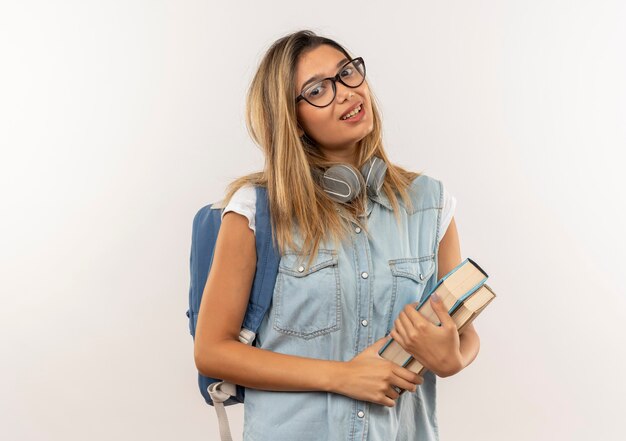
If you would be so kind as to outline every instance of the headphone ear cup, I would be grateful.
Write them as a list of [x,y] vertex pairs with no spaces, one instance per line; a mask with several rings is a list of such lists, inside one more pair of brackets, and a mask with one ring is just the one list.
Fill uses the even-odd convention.
[[369,196],[377,196],[381,191],[387,169],[387,165],[383,160],[376,156],[374,156],[363,165],[360,171],[365,181],[365,185]]
[[339,202],[344,203],[348,202],[355,198],[361,192],[364,185],[363,179],[358,170],[348,164],[339,164],[331,167],[324,172],[322,179],[322,185],[327,194],[333,199]]

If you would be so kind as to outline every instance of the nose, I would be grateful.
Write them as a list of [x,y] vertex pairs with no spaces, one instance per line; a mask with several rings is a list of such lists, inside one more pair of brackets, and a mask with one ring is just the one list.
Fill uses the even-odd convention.
[[354,89],[350,88],[339,82],[337,82],[336,85],[337,89],[336,94],[337,94],[337,98],[340,98],[340,101],[343,102],[350,97],[350,96],[355,94]]

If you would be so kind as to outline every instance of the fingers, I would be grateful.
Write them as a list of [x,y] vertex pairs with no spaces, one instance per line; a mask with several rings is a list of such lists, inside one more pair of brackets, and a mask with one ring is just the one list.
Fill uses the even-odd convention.
[[399,396],[400,395],[400,391],[399,391],[392,385],[387,389],[386,393],[387,397],[395,401]]
[[417,388],[417,384],[408,381],[398,377],[393,386],[397,386],[400,390],[398,390],[398,393],[400,393],[402,389],[412,392],[415,392]]
[[394,323],[397,329],[400,333],[400,335],[407,335],[408,330],[413,328],[415,325],[411,320],[407,313],[403,311],[399,315]]
[[399,397],[402,392],[405,391],[415,392],[417,388],[417,385],[401,379],[397,378],[398,379],[394,382],[398,384],[393,384],[389,386],[386,392],[386,396],[395,402]]
[[[408,369],[398,366],[393,370],[394,374],[401,379],[408,382],[412,384],[423,384],[423,377],[414,372],[413,372]],[[410,388],[404,388],[408,390]]]
[[407,335],[407,328],[405,324],[401,318],[399,318],[405,315],[401,313],[394,323],[394,329],[392,329],[390,334],[393,338],[393,339],[398,341],[403,348],[407,345],[402,336]]
[[404,315],[406,316],[404,320],[405,324],[411,327],[418,327],[421,325],[425,325],[430,324],[430,321],[425,318],[420,312],[415,309],[418,304],[414,303],[405,305],[400,315]]
[[[440,326],[447,328],[454,327],[456,328],[456,324],[450,315],[443,301],[441,300],[437,301],[433,300],[436,298],[434,294],[430,297],[429,304],[433,314],[432,319],[435,323],[428,319],[421,313],[414,309],[416,304],[407,304],[403,309],[394,323],[397,325],[398,321],[402,323],[406,329],[413,329],[417,330],[424,329],[423,327]],[[431,316],[430,312],[425,315]]]
[[387,397],[384,397],[387,399],[380,403],[388,407],[394,407],[396,403],[395,400]]
[[443,301],[438,296],[435,292],[430,298],[431,306],[436,315],[443,326],[449,327],[453,326],[456,327],[456,324],[450,315],[448,310]]

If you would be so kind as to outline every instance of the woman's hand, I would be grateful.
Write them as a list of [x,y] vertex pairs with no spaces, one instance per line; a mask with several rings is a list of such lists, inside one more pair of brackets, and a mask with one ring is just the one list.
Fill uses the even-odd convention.
[[394,326],[389,335],[395,339],[405,351],[409,353],[425,367],[441,377],[452,376],[462,369],[462,356],[460,350],[460,340],[456,324],[441,301],[433,294],[430,298],[432,308],[441,322],[441,327],[433,324],[414,308],[419,304],[413,303],[406,305],[395,321]]
[[417,385],[423,384],[423,377],[393,362],[381,357],[378,352],[391,337],[385,336],[366,348],[351,360],[340,364],[342,368],[336,372],[334,385],[331,391],[359,400],[368,401],[377,404],[393,407],[399,394],[392,386],[412,392],[416,391]]

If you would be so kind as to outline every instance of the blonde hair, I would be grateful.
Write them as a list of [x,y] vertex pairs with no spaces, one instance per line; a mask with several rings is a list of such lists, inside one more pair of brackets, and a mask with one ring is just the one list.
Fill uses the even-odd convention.
[[[367,226],[358,221],[357,216],[364,212],[366,200],[365,191],[341,208],[324,191],[311,172],[311,166],[323,170],[337,163],[328,161],[310,138],[298,136],[295,96],[297,95],[295,82],[297,61],[302,53],[324,44],[329,45],[340,51],[349,59],[353,58],[344,48],[332,39],[320,36],[309,30],[302,30],[283,37],[274,42],[263,57],[250,85],[246,100],[246,126],[251,137],[262,150],[265,157],[264,170],[240,177],[229,184],[222,205],[226,205],[238,189],[247,184],[266,187],[273,235],[279,252],[283,256],[287,248],[296,249],[291,228],[297,227],[302,240],[302,248],[296,252],[310,255],[307,267],[315,260],[320,243],[330,234],[335,244],[350,234],[351,222],[358,224],[367,234]],[[373,130],[358,143],[358,168],[373,156],[378,156],[387,164],[387,170],[382,188],[392,206],[397,223],[400,224],[399,205],[395,192],[398,192],[406,205],[412,207],[411,200],[407,190],[413,180],[421,174],[409,171],[390,163],[383,149],[381,119],[376,100],[370,88],[373,116]]]

